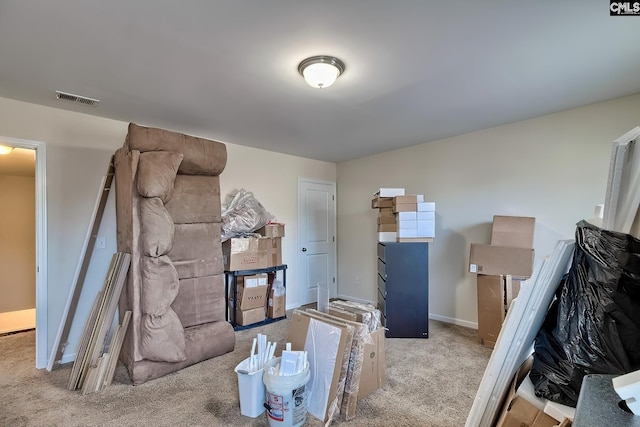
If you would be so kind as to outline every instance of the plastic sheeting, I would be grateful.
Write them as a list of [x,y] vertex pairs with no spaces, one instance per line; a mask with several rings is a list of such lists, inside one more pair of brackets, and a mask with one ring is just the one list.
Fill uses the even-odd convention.
[[640,368],[640,240],[626,234],[601,229],[584,221],[577,223],[576,236],[576,249],[569,273],[559,287],[554,301],[536,338],[533,367],[530,376],[536,390],[536,395],[556,402],[575,407],[583,378],[586,374],[623,374]]
[[222,216],[222,228],[221,239],[223,242],[233,237],[238,237],[248,233],[252,233],[275,219],[254,196],[253,193],[241,188],[240,190],[234,190],[227,194],[223,203]]

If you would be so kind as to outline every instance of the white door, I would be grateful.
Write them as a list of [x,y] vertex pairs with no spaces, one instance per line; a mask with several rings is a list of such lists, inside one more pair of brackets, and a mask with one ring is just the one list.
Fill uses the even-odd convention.
[[298,257],[300,267],[298,292],[300,305],[316,302],[318,294],[318,287],[328,287],[330,296],[336,296],[336,244],[335,240],[336,220],[335,183],[331,182],[309,180],[301,178],[298,181],[299,230]]

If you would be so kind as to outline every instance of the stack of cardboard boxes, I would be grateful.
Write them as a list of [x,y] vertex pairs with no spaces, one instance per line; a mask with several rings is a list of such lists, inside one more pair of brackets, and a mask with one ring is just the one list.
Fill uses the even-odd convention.
[[237,276],[237,287],[236,289],[238,304],[234,303],[232,291],[231,289],[230,302],[230,309],[236,308],[236,323],[239,325],[247,325],[265,320],[265,312],[268,283],[268,276],[266,272],[262,274],[241,276]]
[[432,242],[435,235],[435,202],[424,202],[424,195],[405,195],[405,188],[380,188],[372,200],[371,207],[379,210],[377,222],[378,241],[383,242]]
[[[263,321],[266,317],[276,319],[285,316],[286,295],[283,287],[279,289],[275,271],[251,275],[237,275],[237,281],[236,292],[238,304],[234,301],[233,289],[230,289],[229,302],[229,310],[235,310],[237,325],[247,325]],[[236,271],[266,269],[282,265],[282,250],[281,241],[284,236],[284,224],[276,223],[270,223],[258,230],[256,236],[232,238],[224,242],[222,246],[225,271]]]
[[272,223],[265,226],[256,231],[257,234],[253,236],[232,238],[225,241],[222,245],[224,268],[227,271],[234,271],[260,269],[282,265],[282,250],[281,241],[284,236],[284,224],[276,223]]
[[503,216],[495,215],[493,219],[491,239],[491,245],[471,243],[469,266],[469,271],[477,274],[478,316],[478,330],[479,340],[482,345],[493,348],[512,300],[517,296],[522,281],[530,277],[533,271],[534,255],[533,242],[535,223],[534,217]]

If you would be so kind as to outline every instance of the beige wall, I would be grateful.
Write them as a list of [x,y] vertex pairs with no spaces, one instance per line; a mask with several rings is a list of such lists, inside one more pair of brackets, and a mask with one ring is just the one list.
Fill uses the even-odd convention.
[[534,245],[538,257],[550,254],[557,239],[573,238],[575,222],[592,216],[596,204],[603,203],[607,178],[611,141],[640,124],[640,94],[533,119],[338,164],[338,293],[371,301],[376,301],[376,211],[370,208],[371,195],[380,187],[403,187],[411,194],[424,194],[427,200],[436,202],[436,240],[430,247],[430,312],[432,317],[469,326],[477,325],[475,275],[467,272],[469,244],[473,242],[489,243],[493,214],[533,216],[537,218]]
[[[337,182],[338,206],[338,290],[341,295],[375,301],[375,211],[369,208],[373,191],[382,186],[401,186],[411,193],[421,193],[437,203],[437,237],[430,254],[430,311],[434,317],[470,326],[477,322],[475,276],[466,271],[469,243],[488,242],[493,214],[530,215],[537,217],[535,248],[539,256],[549,254],[557,238],[571,238],[577,221],[591,215],[595,204],[603,202],[611,141],[640,123],[640,94],[547,116],[339,164],[327,163],[228,144],[229,160],[221,179],[222,196],[237,187],[252,191],[267,209],[287,225],[282,260],[289,265],[288,280],[291,290],[298,273],[295,266],[297,230],[297,181],[298,177]],[[47,143],[48,273],[48,348],[51,348],[74,276],[99,185],[111,154],[125,139],[127,123],[0,98],[0,135]],[[94,254],[87,281],[94,288],[101,288],[110,258],[115,249],[115,221],[111,199],[101,231],[107,238],[108,248]],[[84,322],[74,321],[67,353],[76,349]],[[87,315],[92,297],[82,294],[78,318]],[[289,306],[295,306],[296,295],[290,295]]]
[[35,307],[35,179],[31,177],[0,175],[0,240],[0,313],[36,308]]
[[[72,284],[101,180],[106,171],[110,156],[124,141],[128,123],[112,120],[0,98],[0,136],[44,142],[47,151],[48,275],[48,331],[47,355],[50,352]],[[290,290],[298,273],[295,267],[297,226],[297,177],[331,181],[336,181],[336,164],[278,154],[227,143],[229,163],[221,176],[221,191],[223,196],[233,188],[243,188],[253,192],[261,203],[280,220],[286,223],[286,237],[283,243],[283,262],[290,265],[287,277]],[[95,293],[102,285],[112,255],[115,251],[115,215],[114,202],[110,197],[99,234],[107,238],[107,250],[95,249],[83,289],[89,289],[80,296],[76,318],[73,323],[65,356],[68,361],[77,347]],[[297,297],[294,292],[287,304],[295,305]],[[196,135],[214,139],[211,135]]]

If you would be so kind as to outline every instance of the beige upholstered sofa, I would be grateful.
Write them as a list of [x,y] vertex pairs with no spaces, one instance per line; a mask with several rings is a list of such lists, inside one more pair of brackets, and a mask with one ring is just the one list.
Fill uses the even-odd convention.
[[115,153],[115,169],[118,251],[131,253],[131,263],[126,286],[120,301],[120,314],[131,309],[132,317],[120,355],[134,384],[139,384],[199,362],[232,351],[235,345],[234,329],[225,319],[225,291],[221,242],[221,216],[219,176],[226,164],[226,146],[221,143],[168,131],[130,124],[124,145]]

